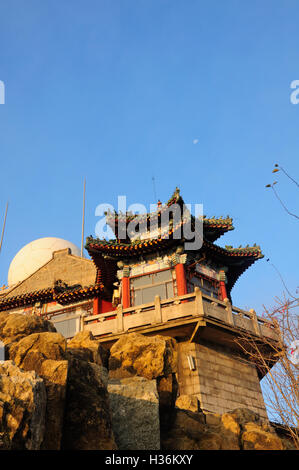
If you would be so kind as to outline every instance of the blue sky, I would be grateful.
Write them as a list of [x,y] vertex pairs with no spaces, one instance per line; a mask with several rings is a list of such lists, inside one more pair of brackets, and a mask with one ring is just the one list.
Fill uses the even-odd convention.
[[299,78],[298,22],[299,6],[295,0],[209,1],[148,0],[66,1],[12,0],[0,3],[0,78],[6,86],[5,104],[0,106],[0,155],[1,161],[0,214],[1,228],[7,199],[9,206],[5,237],[0,258],[0,285],[6,283],[9,264],[20,248],[36,238],[51,236],[65,238],[80,246],[83,178],[86,177],[86,236],[94,233],[96,222],[95,207],[104,201],[116,205],[118,195],[126,195],[129,204],[139,202],[148,206],[155,202],[152,179],[155,175],[157,196],[165,203],[177,185],[186,203],[204,203],[204,213],[208,216],[233,216],[235,228],[219,241],[220,245],[260,244],[266,257],[244,273],[232,292],[234,304],[244,308],[254,308],[261,314],[263,304],[272,307],[276,296],[281,296],[284,289],[278,274],[265,259],[269,257],[293,293],[298,285],[298,221],[283,210],[266,184],[278,180],[277,189],[291,211],[298,212],[298,189],[282,174],[271,175],[274,164],[279,163],[293,176],[298,178],[299,106],[290,103],[291,82]]

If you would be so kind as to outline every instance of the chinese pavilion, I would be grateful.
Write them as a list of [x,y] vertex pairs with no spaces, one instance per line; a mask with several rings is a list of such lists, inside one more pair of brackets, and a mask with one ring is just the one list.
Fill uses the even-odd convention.
[[[266,372],[257,368],[244,353],[236,341],[242,332],[253,335],[266,352],[269,341],[276,341],[277,337],[272,325],[257,316],[254,310],[246,311],[232,305],[231,291],[239,277],[257,260],[263,257],[259,246],[245,247],[219,246],[216,241],[225,233],[234,229],[231,218],[201,218],[200,248],[186,249],[184,227],[189,223],[195,238],[197,227],[196,220],[191,214],[186,218],[182,209],[181,218],[175,218],[171,210],[175,206],[183,209],[185,205],[178,188],[164,206],[159,201],[156,212],[136,216],[130,213],[106,213],[106,222],[114,231],[115,239],[110,240],[88,237],[85,246],[92,260],[82,258],[72,252],[72,246],[53,252],[49,261],[18,283],[0,292],[0,312],[31,314],[38,314],[52,321],[57,329],[67,338],[72,338],[78,331],[89,330],[107,349],[125,333],[135,332],[150,336],[159,334],[174,337],[178,346],[178,367],[177,378],[179,393],[197,397],[203,411],[222,413],[240,407],[247,407],[267,418],[259,381]],[[150,233],[151,223],[154,219],[156,231]],[[131,225],[135,221],[135,230]]]
[[[177,231],[182,232],[184,222],[183,217],[175,227],[170,213],[170,222],[167,228],[159,226],[164,213],[176,204],[183,208],[184,202],[178,189],[164,206],[159,202],[157,212],[143,215],[138,217],[138,223],[148,229],[137,238],[119,239],[119,223],[125,224],[126,229],[136,215],[107,213],[107,222],[114,231],[116,238],[110,241],[95,239],[91,237],[87,238],[86,248],[97,268],[97,283],[104,290],[106,298],[110,298],[115,307],[119,301],[126,308],[154,301],[155,296],[159,295],[161,299],[165,299],[183,295],[193,292],[195,287],[199,287],[202,293],[220,300],[231,299],[231,291],[234,285],[243,272],[257,260],[263,257],[259,246],[234,248],[232,246],[220,247],[215,242],[226,232],[234,229],[231,218],[202,218],[203,230],[202,244],[201,249],[184,251],[184,238],[175,236]],[[154,238],[149,238],[150,221],[156,218],[160,235]],[[96,308],[98,313],[102,312],[101,301],[104,297],[100,296]],[[191,224],[195,229],[194,218],[191,216]]]

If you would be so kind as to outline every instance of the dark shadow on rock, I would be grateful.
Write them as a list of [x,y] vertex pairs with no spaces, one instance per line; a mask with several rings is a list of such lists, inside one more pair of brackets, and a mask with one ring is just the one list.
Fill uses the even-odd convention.
[[116,449],[112,428],[108,394],[106,386],[107,375],[107,370],[97,364],[81,360],[74,357],[69,359],[69,366],[66,399],[62,444],[62,449],[67,450],[111,450]]
[[121,450],[160,450],[160,444],[159,402],[156,383],[156,380],[149,380],[142,377],[132,377],[134,378],[111,379],[109,381],[108,387],[113,429],[117,446]]

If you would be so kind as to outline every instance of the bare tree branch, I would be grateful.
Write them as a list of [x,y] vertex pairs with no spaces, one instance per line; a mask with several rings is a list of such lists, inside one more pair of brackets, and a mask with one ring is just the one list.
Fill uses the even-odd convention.
[[[282,167],[277,164],[275,164],[275,167],[282,171],[290,180],[296,184],[299,189],[299,183],[294,179],[285,171],[283,167]],[[273,172],[279,171],[277,170],[273,170]]]
[[271,340],[265,337],[262,341],[252,334],[246,332],[242,333],[236,341],[250,362],[254,362],[258,370],[262,372],[266,385],[265,403],[269,413],[275,422],[279,420],[287,431],[297,449],[299,449],[299,434],[298,430],[299,420],[299,364],[294,364],[290,359],[290,346],[294,341],[299,339],[298,322],[298,311],[291,310],[298,307],[298,299],[291,300],[284,298],[283,300],[277,299],[277,306],[270,311],[265,309],[263,319],[269,320],[269,325],[274,322],[277,340]]
[[276,190],[275,189],[273,185],[271,185],[271,187],[276,197],[279,201],[282,206],[288,214],[298,219],[299,219],[299,217],[295,214],[290,212],[282,201],[278,195]]

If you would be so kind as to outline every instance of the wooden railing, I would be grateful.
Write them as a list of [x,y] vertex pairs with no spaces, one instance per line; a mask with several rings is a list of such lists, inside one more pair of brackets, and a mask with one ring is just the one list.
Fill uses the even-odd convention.
[[81,328],[92,331],[95,336],[110,335],[117,335],[139,327],[153,326],[182,319],[186,319],[196,317],[196,319],[210,319],[222,324],[230,325],[231,327],[271,339],[277,339],[277,333],[273,325],[257,316],[254,310],[246,311],[233,306],[229,301],[225,302],[203,294],[197,286],[193,293],[165,300],[161,300],[157,295],[154,302],[124,309],[119,305],[117,309],[113,311],[96,315],[84,316],[82,318]]

